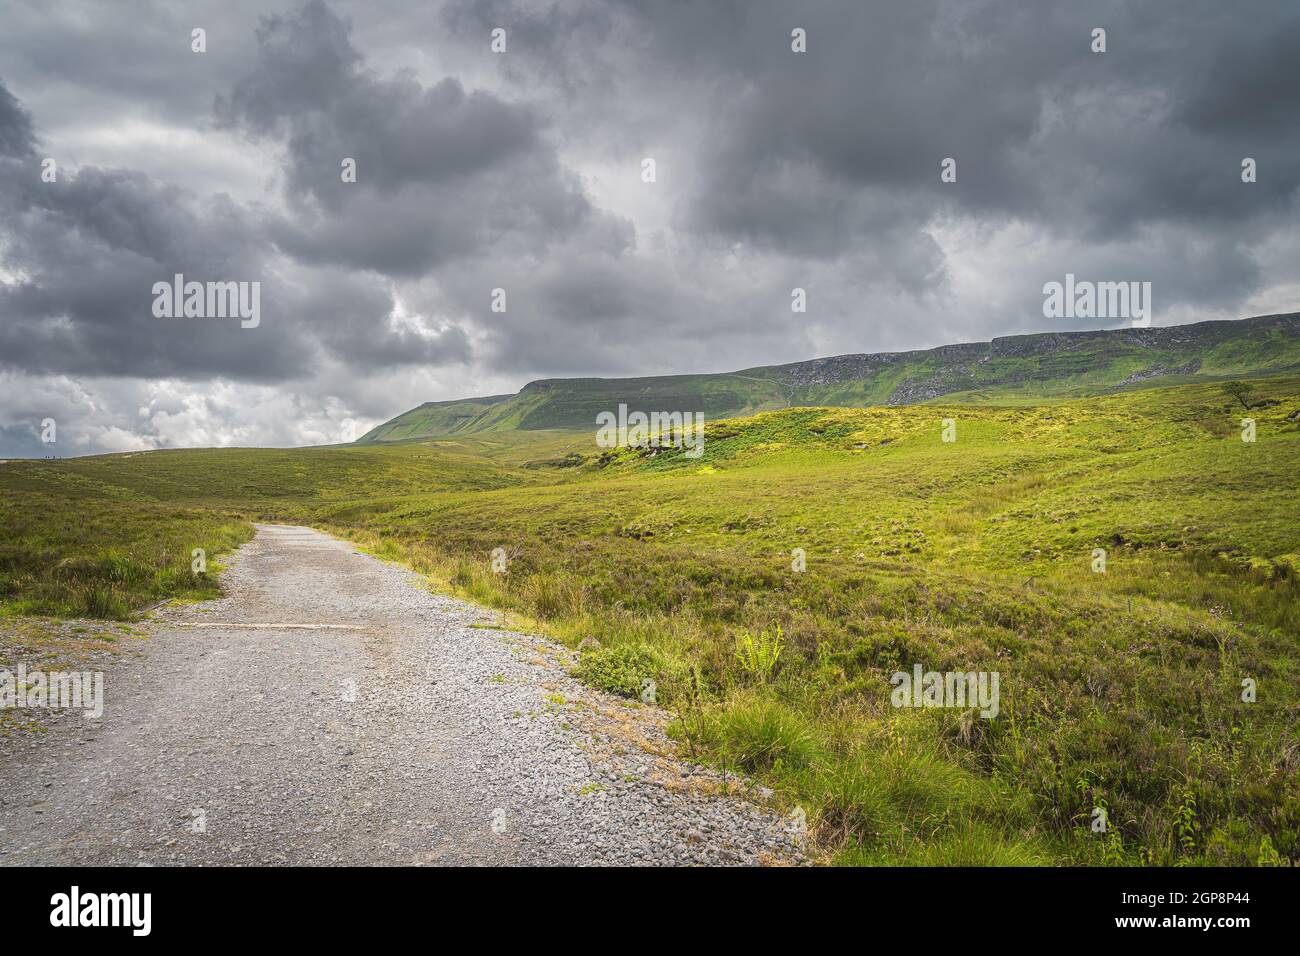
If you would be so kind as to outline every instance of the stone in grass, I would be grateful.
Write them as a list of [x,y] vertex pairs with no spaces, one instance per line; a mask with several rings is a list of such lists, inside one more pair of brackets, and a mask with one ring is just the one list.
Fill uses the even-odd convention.
[[585,636],[579,644],[577,649],[580,653],[584,653],[588,651],[599,650],[602,645],[598,640],[590,636]]

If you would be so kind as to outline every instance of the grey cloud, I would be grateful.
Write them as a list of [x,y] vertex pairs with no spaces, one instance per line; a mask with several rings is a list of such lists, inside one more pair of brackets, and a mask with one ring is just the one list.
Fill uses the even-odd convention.
[[[296,280],[290,269],[275,261],[275,227],[264,214],[221,194],[200,197],[136,171],[98,168],[60,169],[55,182],[42,182],[30,118],[6,88],[0,86],[0,127],[6,136],[0,181],[0,208],[5,209],[3,267],[15,276],[0,286],[0,366],[52,374],[229,377],[251,381],[272,381],[306,373],[324,350],[365,368],[467,360],[469,343],[462,329],[443,328],[422,332],[394,327],[389,320],[395,300],[387,282],[369,273],[348,273]],[[240,329],[237,322],[154,318],[151,311],[153,283],[170,280],[178,272],[190,279],[261,282],[264,323],[255,330]],[[315,293],[326,286],[333,291],[328,300]]]
[[[338,440],[331,419],[362,427],[421,401],[506,391],[539,376],[670,373],[759,365],[843,352],[912,348],[1059,327],[1042,316],[1041,284],[1065,276],[1152,281],[1157,321],[1240,316],[1251,301],[1284,302],[1295,283],[1291,249],[1300,198],[1300,127],[1290,119],[1300,92],[1300,10],[1264,0],[1165,4],[918,0],[909,3],[747,0],[691,4],[611,0],[388,2],[249,0],[181,6],[143,1],[132,19],[81,0],[53,0],[40,11],[1,0],[0,64],[0,375],[19,376],[46,407],[66,393],[82,450],[195,442]],[[261,279],[264,320],[259,330],[150,316],[151,284],[179,270],[191,278]],[[0,453],[30,446],[32,407],[0,404]],[[661,158],[659,183],[640,185],[636,167],[647,154]],[[39,159],[58,150],[60,182],[40,183]],[[208,29],[209,54],[189,53],[190,27]],[[790,314],[790,287],[808,289],[809,313]],[[1240,183],[1241,157],[1259,160],[1259,183]],[[491,55],[488,33],[506,27],[510,52]],[[958,159],[958,185],[939,182],[939,161]],[[1092,27],[1108,29],[1108,53],[1088,52]],[[792,27],[808,29],[809,53],[789,52]],[[508,289],[509,312],[489,312],[492,288]],[[358,183],[340,182],[342,157],[358,160]]]
[[391,291],[375,282],[344,275],[314,274],[312,286],[305,290],[298,306],[320,343],[334,359],[360,368],[395,367],[415,365],[435,366],[467,362],[471,359],[470,343],[463,329],[451,322],[432,326],[423,316],[408,316],[404,323],[388,317],[394,306]]
[[[585,228],[597,218],[576,178],[564,169],[541,134],[541,120],[526,108],[481,91],[467,92],[457,79],[448,77],[427,88],[407,74],[384,79],[368,69],[350,42],[350,25],[318,0],[313,0],[292,16],[267,18],[259,32],[260,56],[256,70],[216,103],[217,116],[228,126],[285,142],[285,181],[292,201],[314,201],[275,221],[271,230],[280,247],[304,262],[359,268],[412,278],[447,261],[480,252],[496,244],[520,240],[535,255],[550,239]],[[346,157],[357,160],[357,183],[341,181],[341,161]]]
[[553,175],[535,193],[526,179],[537,167],[520,170],[488,170],[478,175],[472,185],[449,184],[438,188],[411,187],[398,192],[355,184],[339,185],[340,190],[353,190],[331,210],[309,209],[294,216],[274,217],[268,223],[269,234],[281,249],[306,264],[371,270],[395,277],[415,278],[448,262],[477,254],[500,254],[525,248],[531,254],[543,253],[548,242],[579,229],[603,227],[576,187],[551,159],[538,157]]
[[21,106],[13,95],[3,84],[3,78],[0,78],[0,157],[13,158],[21,158],[29,156],[33,153],[35,143],[31,117]]
[[[608,4],[623,21],[613,33],[634,40],[625,51],[646,97],[692,98],[693,113],[704,117],[697,156],[705,161],[687,208],[695,227],[775,243],[794,255],[831,256],[846,246],[805,225],[826,223],[822,193],[853,203],[880,190],[911,206],[911,229],[944,212],[1032,220],[1046,230],[1100,235],[1127,233],[1143,223],[1241,221],[1265,210],[1300,187],[1300,129],[1286,118],[1300,91],[1293,53],[1300,43],[1300,12],[1263,0],[1228,6],[1204,0],[1169,10],[1120,2],[1036,4],[1032,13],[1011,0],[974,4],[952,0],[919,0],[908,4],[815,2],[794,7],[774,1],[676,5],[628,1]],[[525,4],[458,4],[448,23],[480,33],[489,23],[533,22]],[[527,38],[546,50],[529,50],[523,83],[535,82],[556,57],[585,56],[557,32],[532,31]],[[567,69],[591,72],[567,90],[579,108],[617,80],[604,73],[619,68],[598,54]],[[1252,193],[1240,190],[1239,161],[1245,155],[1265,157],[1268,175]],[[808,196],[803,215],[774,220],[767,199]],[[939,183],[939,161],[948,155],[959,159],[959,188]],[[790,29],[807,29],[809,53],[790,53]],[[1108,29],[1108,52],[1089,51],[1092,27]],[[865,215],[853,233],[859,241],[872,241],[876,216]],[[832,218],[829,236],[845,239]],[[585,37],[599,48],[603,36]]]
[[21,163],[6,177],[14,210],[4,264],[22,277],[0,286],[0,364],[29,371],[123,375],[224,374],[253,379],[274,377],[310,361],[290,322],[268,322],[257,330],[241,330],[236,322],[208,320],[161,320],[152,316],[153,284],[179,273],[196,280],[266,281],[261,308],[268,317],[286,305],[276,282],[262,271],[265,244],[244,212],[220,196],[203,202],[131,171],[88,169],[61,172],[54,183],[41,183],[37,166]]

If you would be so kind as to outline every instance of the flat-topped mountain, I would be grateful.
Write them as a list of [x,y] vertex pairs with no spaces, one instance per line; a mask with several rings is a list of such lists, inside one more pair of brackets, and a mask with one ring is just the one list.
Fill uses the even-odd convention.
[[995,338],[991,342],[958,344],[905,352],[843,355],[723,373],[617,378],[544,379],[528,383],[517,394],[425,403],[375,428],[358,440],[362,444],[413,440],[509,429],[594,429],[597,414],[626,403],[631,410],[703,412],[710,421],[788,407],[902,405],[934,401],[1008,404],[1029,403],[1048,397],[1080,397],[1128,389],[1209,380],[1266,376],[1300,370],[1300,312],[1228,321],[1216,321],[1177,326],[1017,335]]

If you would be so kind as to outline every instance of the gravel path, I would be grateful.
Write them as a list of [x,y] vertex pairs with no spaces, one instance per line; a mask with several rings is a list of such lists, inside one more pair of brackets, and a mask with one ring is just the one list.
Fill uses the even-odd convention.
[[233,555],[223,576],[227,597],[162,613],[150,626],[141,650],[105,667],[105,712],[99,721],[68,714],[43,733],[16,733],[0,740],[0,864],[748,864],[799,861],[792,821],[729,791],[716,773],[681,762],[663,733],[661,712],[587,689],[567,676],[572,654],[557,645],[503,628],[493,613],[431,592],[409,571],[356,552],[353,546],[307,528],[260,524],[256,538]]

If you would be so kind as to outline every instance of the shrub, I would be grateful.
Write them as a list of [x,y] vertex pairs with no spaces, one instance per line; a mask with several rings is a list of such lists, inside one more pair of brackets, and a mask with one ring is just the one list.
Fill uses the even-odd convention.
[[655,683],[655,703],[668,704],[679,695],[688,680],[688,668],[680,661],[644,644],[623,644],[603,648],[585,653],[573,673],[578,679],[596,688],[630,698],[640,698],[648,680]]
[[602,690],[628,697],[639,697],[645,680],[659,681],[660,669],[658,657],[649,648],[639,645],[622,645],[604,648],[584,654],[574,673],[583,682]]

